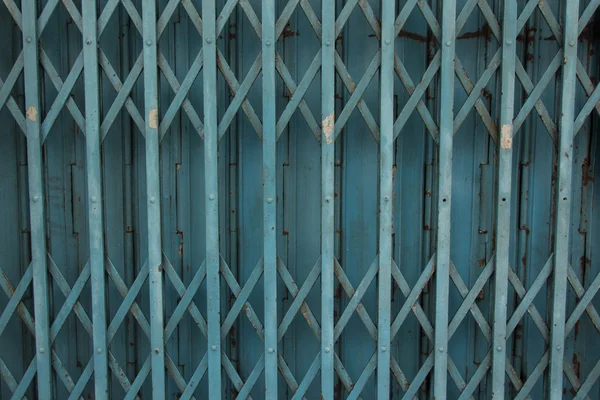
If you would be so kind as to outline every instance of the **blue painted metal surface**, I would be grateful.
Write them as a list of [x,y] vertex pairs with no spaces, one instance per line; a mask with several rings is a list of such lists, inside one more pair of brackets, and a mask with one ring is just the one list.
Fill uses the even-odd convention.
[[0,7],[0,207],[0,293],[0,399],[166,398],[421,399],[553,398],[594,399],[600,397],[600,267],[598,251],[600,190],[594,175],[600,168],[598,58],[600,1],[520,0],[286,0],[5,0]]

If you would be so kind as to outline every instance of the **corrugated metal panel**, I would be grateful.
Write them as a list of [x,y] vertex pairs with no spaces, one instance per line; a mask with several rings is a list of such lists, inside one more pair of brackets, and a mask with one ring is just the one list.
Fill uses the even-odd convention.
[[189,398],[439,398],[600,398],[599,312],[600,267],[593,240],[600,235],[600,221],[593,211],[600,198],[593,174],[600,167],[597,14],[600,1],[520,0],[330,0],[6,0],[0,7],[0,116],[3,143],[0,147],[0,257],[0,398],[80,399]]

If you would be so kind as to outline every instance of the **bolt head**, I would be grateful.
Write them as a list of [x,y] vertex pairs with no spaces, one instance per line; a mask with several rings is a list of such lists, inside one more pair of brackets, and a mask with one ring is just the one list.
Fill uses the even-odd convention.
[[41,347],[40,349],[39,347],[39,352],[43,354],[44,352],[45,354],[45,348]]
[[215,198],[214,194],[210,194],[209,196],[209,200],[211,200],[211,201],[215,199]]
[[444,352],[444,347],[440,347],[439,350],[439,352]]
[[102,353],[102,349],[101,348],[97,348],[97,352],[98,354]]
[[32,39],[29,35],[26,39],[27,44],[28,43],[31,43],[32,41]]
[[510,44],[511,46],[513,42],[512,41],[512,40],[508,40],[507,39],[506,44],[510,46]]
[[266,45],[269,46],[273,43],[272,42],[270,39],[267,39],[265,42]]
[[557,350],[561,350],[562,346],[561,348],[561,345],[557,345],[556,348]]
[[91,198],[91,202],[94,203],[98,202],[97,201],[97,200],[96,196],[92,196]]
[[329,346],[326,346],[328,347],[324,347],[326,348],[324,349],[326,353],[329,353],[331,350]]
[[150,40],[146,40],[146,44],[147,46],[151,46],[152,45],[152,41]]
[[217,346],[216,345],[212,345],[211,348],[214,352],[215,351],[217,350]]
[[207,44],[208,43],[212,43],[212,37],[211,39],[210,37],[206,39]]
[[268,351],[270,353],[274,353],[274,349],[273,348],[269,348]]
[[446,41],[446,43],[445,43],[447,47],[450,47],[451,45],[451,41]]
[[268,197],[270,198],[267,198],[267,203],[271,204],[273,202],[273,198],[272,197]]
[[499,352],[502,351],[502,347],[501,346],[497,346],[496,350]]
[[87,39],[86,42],[86,44],[91,45],[92,44],[92,40],[91,39]]
[[32,197],[33,202],[37,202],[39,199],[39,198],[37,195]]
[[385,42],[385,44],[389,44],[387,45],[391,44],[391,43],[390,39],[386,39]]
[[325,42],[326,47],[327,46],[330,46],[331,44],[331,43],[329,40]]
[[570,40],[569,43],[569,44],[571,47],[575,46],[575,41],[574,40]]
[[382,352],[385,352],[387,350],[386,346],[382,346],[381,349]]
[[150,202],[150,203],[154,204],[156,200],[157,199],[153,196],[151,196],[149,200]]

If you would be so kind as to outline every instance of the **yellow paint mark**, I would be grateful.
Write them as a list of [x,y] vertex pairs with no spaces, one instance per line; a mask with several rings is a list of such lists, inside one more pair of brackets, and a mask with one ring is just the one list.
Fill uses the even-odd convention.
[[158,114],[157,109],[151,109],[149,113],[149,119],[148,123],[150,128],[153,129],[157,129],[158,127]]
[[37,116],[38,112],[37,113],[37,108],[33,106],[31,106],[27,109],[26,114],[28,118],[28,119],[34,122],[37,120]]
[[501,126],[501,147],[504,149],[511,149],[512,147],[512,125],[506,124]]
[[322,127],[323,131],[327,144],[332,144],[334,141],[333,135],[334,133],[334,114],[332,113],[326,117],[322,122]]

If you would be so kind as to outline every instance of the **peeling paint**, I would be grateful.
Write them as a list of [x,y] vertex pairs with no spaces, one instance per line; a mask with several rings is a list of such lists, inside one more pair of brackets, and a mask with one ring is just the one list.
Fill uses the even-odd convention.
[[333,144],[334,140],[333,136],[334,126],[334,115],[335,114],[331,113],[322,121],[322,127],[323,131],[326,141],[327,144]]
[[28,118],[28,119],[34,122],[37,121],[37,116],[38,112],[36,107],[32,106],[31,106],[27,109],[26,114]]
[[149,113],[148,120],[148,122],[149,128],[153,129],[157,129],[158,127],[158,114],[157,109],[151,109]]
[[501,126],[501,147],[504,149],[511,149],[512,147],[512,125],[506,124]]

